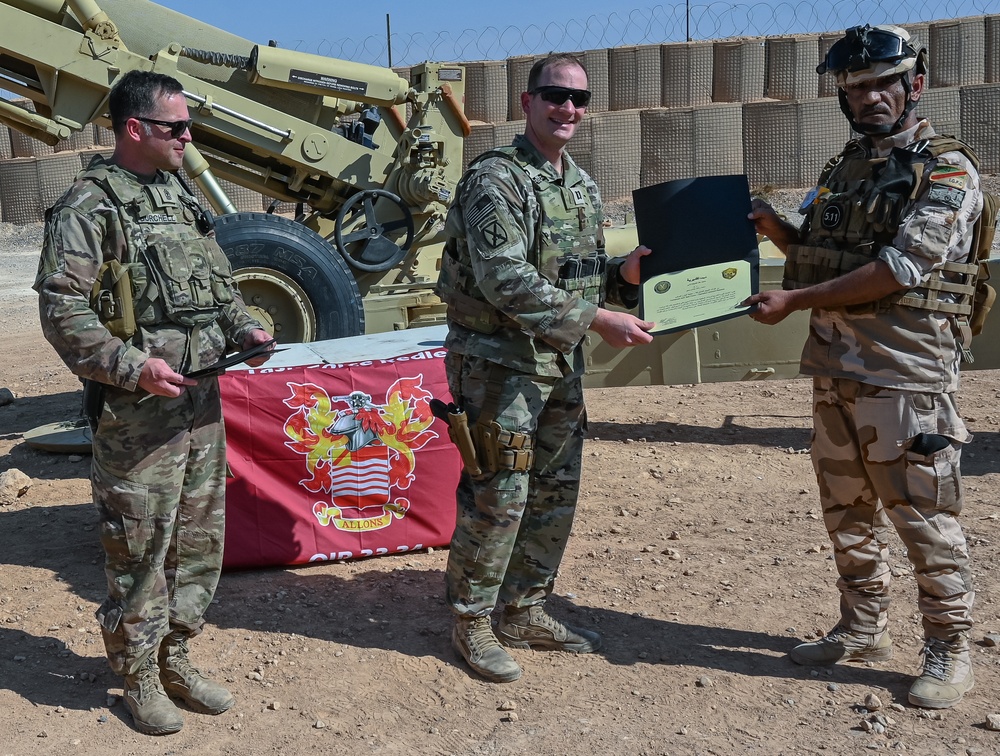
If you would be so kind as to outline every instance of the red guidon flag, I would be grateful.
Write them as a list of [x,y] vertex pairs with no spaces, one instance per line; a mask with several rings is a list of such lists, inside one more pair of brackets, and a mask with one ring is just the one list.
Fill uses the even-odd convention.
[[232,371],[221,376],[230,472],[228,479],[224,568],[239,568],[358,558],[448,545],[455,525],[455,491],[462,462],[441,421],[436,421],[428,408],[431,397],[450,401],[442,359],[445,352],[439,349],[360,363],[336,365],[325,364]]

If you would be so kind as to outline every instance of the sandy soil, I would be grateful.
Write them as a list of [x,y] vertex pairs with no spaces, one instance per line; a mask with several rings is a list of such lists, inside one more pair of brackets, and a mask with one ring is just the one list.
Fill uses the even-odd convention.
[[449,613],[442,599],[445,551],[225,574],[205,633],[193,645],[194,659],[231,686],[239,703],[219,718],[185,712],[185,728],[173,737],[153,738],[138,734],[119,699],[119,681],[107,668],[92,612],[104,595],[104,580],[87,475],[90,459],[35,451],[22,442],[23,431],[77,414],[79,386],[40,337],[30,288],[40,231],[0,227],[0,325],[5,349],[0,381],[17,399],[0,410],[0,471],[15,467],[33,479],[28,493],[0,513],[0,754],[411,754],[754,754],[907,752],[921,754],[1000,753],[1000,733],[987,729],[987,716],[1000,711],[994,692],[1000,682],[1000,651],[987,636],[1000,632],[1000,506],[1000,371],[973,372],[964,378],[960,406],[976,437],[966,451],[966,531],[972,547],[979,592],[973,650],[977,687],[956,710],[929,714],[905,703],[921,644],[913,578],[900,543],[893,540],[894,582],[890,629],[898,652],[889,663],[814,671],[793,665],[785,654],[799,640],[827,631],[837,619],[835,574],[809,461],[809,386],[805,380],[600,390],[588,393],[591,420],[578,520],[551,606],[560,617],[601,630],[606,647],[589,657],[515,651],[525,675],[512,685],[490,685],[469,675],[448,646]]

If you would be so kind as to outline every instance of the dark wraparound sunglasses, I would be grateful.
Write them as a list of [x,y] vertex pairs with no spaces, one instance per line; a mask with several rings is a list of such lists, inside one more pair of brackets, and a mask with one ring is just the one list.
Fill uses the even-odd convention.
[[167,121],[143,117],[134,117],[139,121],[146,123],[167,127],[172,138],[179,138],[185,131],[189,130],[193,122],[193,119],[188,119],[176,121]]
[[540,86],[530,91],[529,94],[536,94],[546,101],[558,106],[563,105],[567,100],[571,100],[573,104],[576,108],[584,108],[589,104],[592,94],[589,90],[576,89],[559,86]]

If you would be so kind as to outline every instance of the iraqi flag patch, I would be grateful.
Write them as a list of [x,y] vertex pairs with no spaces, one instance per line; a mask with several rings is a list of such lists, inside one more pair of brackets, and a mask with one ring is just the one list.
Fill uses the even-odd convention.
[[953,166],[937,166],[931,172],[929,179],[931,183],[947,186],[956,189],[965,189],[969,180],[969,175],[967,171],[959,167]]

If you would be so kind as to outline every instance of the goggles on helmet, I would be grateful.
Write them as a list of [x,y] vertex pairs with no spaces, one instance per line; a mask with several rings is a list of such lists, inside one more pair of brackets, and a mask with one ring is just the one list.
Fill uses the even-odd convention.
[[890,31],[865,25],[857,26],[847,30],[844,37],[836,42],[829,50],[824,60],[816,68],[817,73],[849,71],[861,71],[871,68],[878,63],[896,64],[905,59],[917,57],[917,52],[906,39]]

